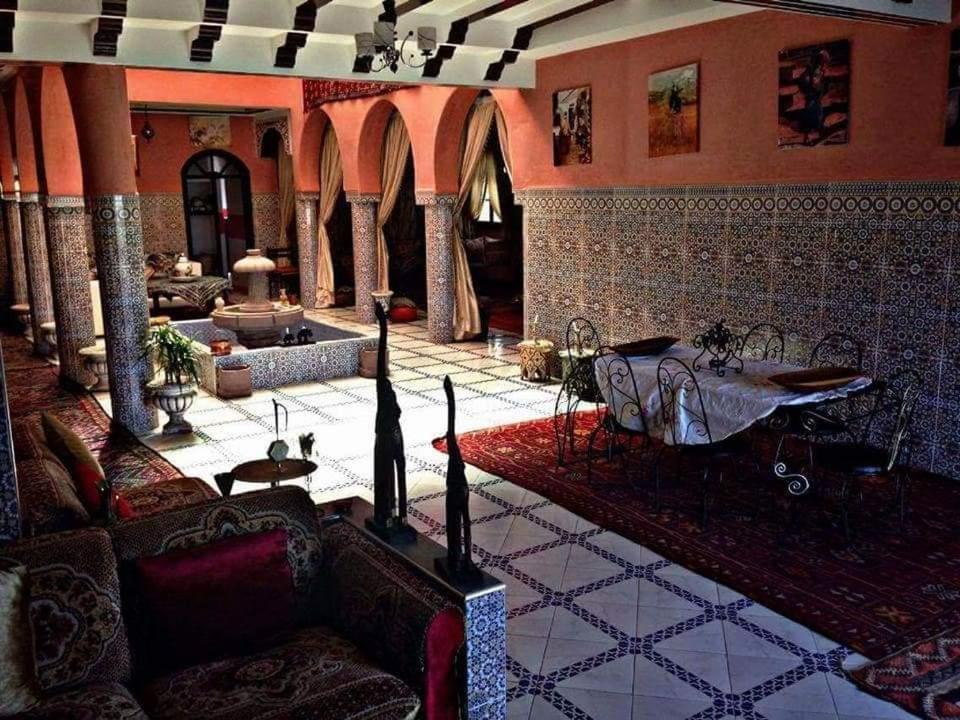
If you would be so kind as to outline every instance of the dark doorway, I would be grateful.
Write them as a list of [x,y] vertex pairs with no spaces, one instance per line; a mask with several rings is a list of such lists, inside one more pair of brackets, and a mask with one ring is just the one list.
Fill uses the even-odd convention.
[[335,294],[335,305],[340,306],[350,306],[355,304],[354,289],[352,214],[351,208],[342,187],[327,228],[330,240],[332,261],[334,266]]
[[414,165],[412,151],[408,154],[401,186],[394,209],[384,226],[384,233],[389,253],[389,282],[395,298],[406,298],[411,300],[421,309],[427,309],[426,296],[426,261],[424,207],[416,205]]
[[252,208],[249,173],[247,167],[235,156],[219,150],[208,150],[196,154],[187,161],[181,172],[190,258],[201,263],[204,275],[217,275],[226,277],[235,262],[244,257],[247,249],[253,246]]

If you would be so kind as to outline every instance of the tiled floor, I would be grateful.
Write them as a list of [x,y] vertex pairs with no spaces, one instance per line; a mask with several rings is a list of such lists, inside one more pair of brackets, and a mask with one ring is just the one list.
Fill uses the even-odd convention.
[[[841,663],[858,661],[848,651],[805,628],[630,541],[596,527],[535,494],[470,467],[475,553],[485,568],[508,584],[509,717],[513,719],[690,720],[823,720],[909,717],[896,707],[862,694],[842,676]],[[444,347],[430,344],[422,322],[391,326],[392,378],[403,413],[413,523],[442,542],[445,456],[432,448],[430,440],[445,433],[446,411],[441,381],[449,373],[457,387],[459,432],[551,415],[557,388],[532,386],[518,380],[516,338]],[[299,432],[315,432],[320,466],[309,487],[317,501],[352,493],[372,498],[371,476],[375,393],[373,380],[353,378],[256,393],[252,398],[229,402],[205,395],[187,414],[198,430],[194,439],[151,437],[146,440],[185,472],[205,478],[265,453],[273,432],[273,397],[290,410],[288,440],[294,448]],[[335,310],[318,313],[319,319],[349,326],[353,313]]]

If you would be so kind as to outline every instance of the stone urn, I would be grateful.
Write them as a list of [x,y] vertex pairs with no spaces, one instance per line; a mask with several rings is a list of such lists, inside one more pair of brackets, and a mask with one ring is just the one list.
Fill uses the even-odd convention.
[[188,434],[193,432],[193,427],[183,416],[192,405],[197,395],[196,386],[191,383],[168,383],[154,386],[152,390],[152,397],[154,405],[166,413],[170,420],[163,426],[162,433],[168,435]]

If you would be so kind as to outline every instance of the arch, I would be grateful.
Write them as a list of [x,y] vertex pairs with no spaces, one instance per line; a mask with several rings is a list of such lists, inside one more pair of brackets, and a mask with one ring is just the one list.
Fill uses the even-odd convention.
[[[354,149],[357,163],[357,175],[360,193],[381,193],[381,160],[385,131],[392,114],[400,111],[394,103],[384,98],[379,98],[369,109],[363,119],[358,140]],[[408,134],[410,126],[404,118]],[[416,175],[416,159],[414,155],[414,171]],[[341,145],[341,154],[343,159],[343,149]]]
[[44,158],[55,159],[56,165],[55,172],[45,173],[48,194],[58,196],[82,196],[84,192],[83,172],[73,112],[62,71],[58,66],[44,66],[41,78],[40,121],[42,153]]
[[6,104],[2,97],[0,97],[0,181],[4,195],[12,195],[14,191],[15,170],[14,165],[13,142]]
[[319,192],[319,160],[324,133],[328,124],[332,125],[332,121],[325,111],[321,109],[315,109],[309,113],[304,124],[297,155],[297,170],[298,190],[305,192]]
[[25,85],[22,77],[18,75],[15,83],[14,96],[14,152],[19,175],[20,189],[22,193],[40,193],[40,172],[32,118]]
[[271,126],[263,132],[258,149],[258,156],[261,158],[277,158],[281,150],[286,151],[282,134],[275,126]]
[[[189,257],[202,263],[204,273],[226,274],[232,266],[254,243],[252,201],[249,169],[237,156],[220,149],[209,149],[198,152],[187,159],[181,169],[181,180]],[[243,224],[231,223],[231,218],[236,218],[239,209]],[[220,238],[225,238],[227,246],[224,256]]]
[[[434,161],[434,175],[437,193],[456,193],[459,188],[460,145],[466,126],[467,116],[481,89],[461,87],[454,90],[450,95],[440,114],[435,134]],[[518,103],[523,103],[521,92],[514,90],[489,89],[507,124],[511,157],[516,165],[518,154],[515,150],[518,146],[517,139],[520,129]],[[517,177],[514,177],[514,185],[518,186]],[[518,176],[518,170],[514,166],[514,173]]]

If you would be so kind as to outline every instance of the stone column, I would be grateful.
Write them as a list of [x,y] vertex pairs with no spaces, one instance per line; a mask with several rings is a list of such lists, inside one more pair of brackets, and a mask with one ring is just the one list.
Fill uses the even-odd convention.
[[12,304],[29,304],[28,284],[26,271],[20,213],[17,201],[11,196],[3,196],[3,209],[5,217],[6,238],[11,276],[12,296]]
[[2,297],[5,305],[12,304],[11,297],[12,290],[11,275],[11,267],[9,247],[7,240],[7,233],[5,227],[5,221],[0,214],[0,297]]
[[318,193],[297,193],[296,202],[296,221],[300,278],[300,304],[306,309],[314,309],[316,305],[317,258],[318,242],[317,211]]
[[144,387],[151,377],[151,367],[141,353],[148,329],[148,313],[146,283],[144,271],[143,239],[138,195],[99,196],[89,199],[104,320],[104,329],[113,420],[135,433],[147,432],[157,425],[157,412],[148,405]]
[[354,255],[355,301],[357,320],[362,323],[374,323],[376,320],[371,293],[377,289],[376,235],[376,214],[380,196],[376,194],[348,194],[348,200],[351,205]]
[[457,197],[451,194],[417,193],[417,203],[424,206],[425,211],[427,310],[429,337],[433,343],[446,344],[453,342],[454,298],[453,228],[453,211]]
[[95,343],[86,245],[87,221],[83,198],[75,196],[48,196],[46,206],[47,232],[53,304],[57,331],[57,346],[60,362],[60,379],[88,387],[93,379],[78,351]]
[[49,345],[40,329],[42,324],[54,321],[53,304],[50,283],[50,266],[48,257],[46,233],[41,199],[38,194],[22,194],[20,205],[23,227],[24,254],[25,253],[34,348],[38,354],[49,355],[53,350]]

